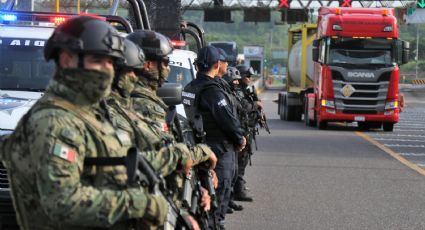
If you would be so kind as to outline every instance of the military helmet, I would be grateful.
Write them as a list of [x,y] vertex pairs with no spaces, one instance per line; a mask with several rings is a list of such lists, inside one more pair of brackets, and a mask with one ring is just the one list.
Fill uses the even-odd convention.
[[170,40],[162,34],[153,31],[143,30],[137,30],[126,37],[133,42],[142,49],[145,54],[147,60],[151,60],[155,61],[157,60],[161,60],[165,58],[173,51],[173,47]]
[[238,80],[242,79],[242,78],[238,69],[234,67],[228,67],[227,72],[227,74],[223,77],[228,83],[232,83],[234,80]]
[[124,41],[125,48],[124,53],[124,57],[125,61],[121,63],[118,64],[118,67],[130,68],[135,69],[143,69],[143,66],[145,58],[144,52],[138,46],[128,39],[126,38]]
[[235,67],[239,70],[241,77],[248,77],[248,78],[255,74],[255,73],[252,67],[246,65],[240,64]]
[[66,49],[81,54],[96,54],[108,56],[123,60],[124,45],[123,38],[119,35],[118,31],[106,22],[94,17],[86,16],[79,16],[70,19],[57,27],[47,42],[44,49],[44,56],[47,61],[54,59],[56,60],[60,49]]

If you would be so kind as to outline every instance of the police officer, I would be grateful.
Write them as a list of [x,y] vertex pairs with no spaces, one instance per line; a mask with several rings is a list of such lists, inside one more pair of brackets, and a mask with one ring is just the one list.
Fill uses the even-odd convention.
[[144,51],[146,58],[144,65],[144,68],[136,73],[139,78],[135,88],[132,94],[133,100],[133,106],[135,110],[143,115],[156,121],[163,129],[166,133],[168,131],[168,127],[166,126],[165,119],[166,112],[168,107],[164,103],[161,98],[156,95],[156,91],[167,79],[170,71],[168,54],[170,54],[173,50],[172,44],[168,38],[161,34],[153,31],[139,30],[128,35],[127,38],[136,44]]
[[[230,197],[231,187],[231,183],[234,172],[235,156],[235,149],[240,150],[244,148],[246,144],[246,140],[243,135],[238,119],[232,110],[229,99],[226,94],[214,78],[218,74],[220,54],[216,48],[211,46],[204,46],[198,53],[197,59],[195,62],[198,71],[196,79],[191,82],[185,87],[183,95],[186,113],[192,124],[198,123],[200,115],[202,118],[202,128],[197,127],[195,127],[195,132],[197,132],[197,136],[202,138],[212,149],[217,156],[218,160],[216,171],[219,181],[217,192],[219,207],[215,213],[220,221],[220,225],[224,230],[224,221]],[[198,132],[203,129],[206,135],[203,137],[203,131]]]
[[44,95],[21,120],[16,129],[6,142],[7,155],[3,153],[11,184],[12,197],[21,229],[88,229],[99,228],[130,229],[134,219],[142,218],[160,225],[164,223],[168,210],[165,200],[161,197],[149,194],[141,187],[128,187],[124,179],[116,177],[116,171],[124,170],[123,166],[103,167],[88,166],[84,162],[87,157],[106,157],[111,153],[124,154],[130,146],[125,133],[118,134],[103,110],[98,106],[100,101],[108,95],[114,74],[113,63],[123,58],[123,42],[117,31],[106,22],[88,16],[80,16],[69,20],[56,28],[53,34],[46,43],[45,52],[46,60],[54,60],[57,65],[57,70]]
[[234,189],[234,199],[238,201],[243,201],[252,202],[253,200],[246,187],[246,181],[244,180],[245,170],[249,162],[250,157],[252,154],[252,147],[253,137],[258,118],[257,116],[258,114],[256,111],[262,107],[261,103],[258,98],[253,96],[254,94],[250,92],[249,87],[251,84],[251,77],[255,74],[252,68],[245,65],[237,65],[236,67],[239,71],[242,78],[240,81],[240,86],[238,91],[237,91],[240,96],[242,108],[244,108],[245,117],[246,121],[244,121],[245,125],[245,134],[247,138],[247,147],[239,154],[238,163],[238,175]]

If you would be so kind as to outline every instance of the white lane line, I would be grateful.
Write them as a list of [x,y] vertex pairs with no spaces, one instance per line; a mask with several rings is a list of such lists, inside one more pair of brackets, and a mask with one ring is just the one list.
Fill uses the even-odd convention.
[[405,134],[389,134],[381,133],[377,133],[369,136],[377,136],[394,137],[410,137],[421,138],[425,138],[425,135],[421,135]]
[[382,141],[389,141],[404,142],[425,142],[425,140],[418,140],[402,139],[397,139],[381,138],[374,138],[375,140]]
[[400,147],[415,148],[425,148],[425,145],[408,145],[392,144],[383,144],[384,146],[389,147]]
[[400,155],[405,156],[416,156],[414,157],[418,156],[416,157],[425,156],[425,153],[399,153]]
[[416,165],[420,167],[425,167],[425,163],[417,163]]
[[400,129],[396,128],[393,130],[397,131],[406,132],[413,132],[411,131],[416,132],[425,132],[425,129]]

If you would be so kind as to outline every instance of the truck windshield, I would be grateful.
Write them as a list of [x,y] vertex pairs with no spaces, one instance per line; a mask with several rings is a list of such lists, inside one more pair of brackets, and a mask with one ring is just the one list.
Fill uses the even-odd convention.
[[382,39],[364,39],[342,38],[338,38],[334,39],[331,39],[328,60],[328,65],[351,65],[390,66],[393,64],[392,51],[392,40]]
[[170,65],[170,69],[171,69],[168,79],[168,82],[173,83],[180,83],[184,87],[191,81],[195,78],[194,77],[191,69],[186,68],[179,66]]
[[55,70],[55,66],[53,62],[46,62],[43,56],[44,40],[19,39],[10,39],[0,39],[0,89],[6,90],[21,90],[40,91],[44,91]]

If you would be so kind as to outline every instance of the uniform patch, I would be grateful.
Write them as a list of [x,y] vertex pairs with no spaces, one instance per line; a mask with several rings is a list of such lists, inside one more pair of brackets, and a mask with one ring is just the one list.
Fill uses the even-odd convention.
[[223,99],[219,101],[218,104],[218,105],[223,107],[227,105],[227,103],[225,99]]
[[73,162],[75,161],[76,153],[73,149],[63,144],[57,143],[56,142],[53,149],[53,153],[54,155],[71,162]]
[[116,134],[119,140],[122,145],[131,145],[131,140],[130,135],[125,131],[119,130],[115,132],[117,133]]

